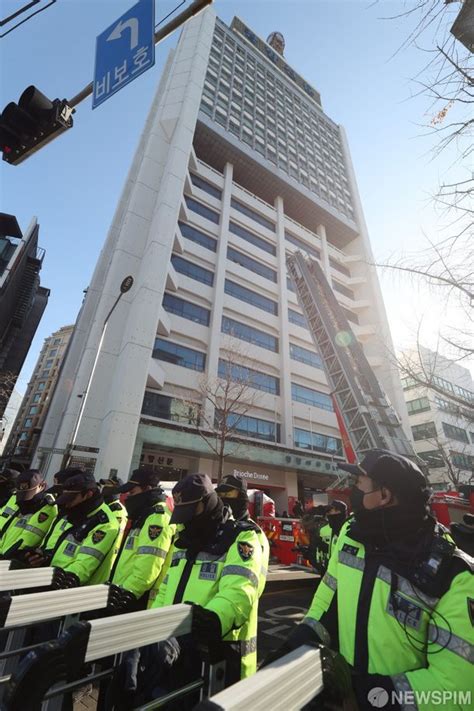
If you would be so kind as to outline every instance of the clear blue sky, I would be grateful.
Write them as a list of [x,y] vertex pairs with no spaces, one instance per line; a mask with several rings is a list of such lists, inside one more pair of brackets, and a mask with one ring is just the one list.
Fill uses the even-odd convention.
[[[375,4],[368,0],[215,0],[214,9],[228,24],[236,13],[263,39],[273,30],[283,31],[286,41],[285,55],[288,62],[321,92],[324,111],[346,129],[374,251],[379,259],[421,244],[423,230],[430,232],[436,224],[436,214],[427,199],[449,162],[449,156],[433,164],[427,152],[435,139],[421,137],[429,104],[425,97],[410,98],[416,89],[410,81],[424,65],[427,57],[411,46],[390,59],[406,37],[412,22],[407,19],[387,21],[380,17],[399,14],[407,5],[399,1],[385,0]],[[42,284],[52,289],[50,299],[17,386],[23,392],[45,336],[64,324],[73,323],[104,240],[158,80],[169,48],[177,42],[178,33],[156,47],[156,66],[93,112],[90,97],[77,108],[74,128],[16,168],[2,163],[0,175],[1,210],[16,215],[24,230],[33,214],[39,217],[41,244],[47,251],[41,276]],[[70,98],[92,79],[96,36],[133,4],[133,0],[57,0],[56,4],[1,40],[0,53],[1,70],[0,107],[18,98],[25,87],[33,83],[51,98]],[[387,307],[395,338],[403,340],[407,323],[402,310],[413,302],[405,286],[383,279]],[[156,0],[157,21],[175,7],[176,2]],[[2,0],[2,16],[24,4],[19,0]]]

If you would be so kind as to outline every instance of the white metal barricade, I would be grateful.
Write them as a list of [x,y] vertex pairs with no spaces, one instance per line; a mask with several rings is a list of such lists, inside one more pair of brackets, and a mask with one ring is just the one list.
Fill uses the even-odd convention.
[[27,625],[69,615],[73,615],[88,611],[100,609],[106,607],[110,588],[106,585],[93,585],[69,589],[30,593],[12,597],[6,604],[8,608],[3,624],[3,628],[9,628]]
[[46,587],[52,584],[54,569],[50,567],[46,568],[31,569],[0,571],[0,592],[9,592],[15,590],[20,590],[41,587]]
[[262,669],[252,676],[233,685],[199,704],[196,708],[202,711],[268,711],[294,711],[303,707],[323,690],[323,680],[320,650],[309,646],[302,646]]

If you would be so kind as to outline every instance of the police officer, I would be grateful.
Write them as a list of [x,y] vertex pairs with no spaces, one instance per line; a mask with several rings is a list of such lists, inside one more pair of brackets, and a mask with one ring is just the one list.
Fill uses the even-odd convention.
[[[258,594],[260,598],[265,587],[268,570],[270,550],[269,542],[264,532],[249,516],[248,507],[247,482],[241,478],[230,474],[222,478],[221,483],[217,486],[216,491],[225,505],[229,506],[236,521],[250,522],[255,525],[256,531],[262,550],[262,566],[259,578]],[[241,640],[257,638],[258,613],[258,607],[254,605],[251,615],[247,624],[229,634],[228,639]],[[242,666],[241,673],[243,679],[256,671],[257,661],[257,650],[256,645],[254,649],[242,657]]]
[[143,608],[147,605],[149,594],[153,589],[156,596],[157,584],[174,535],[175,526],[170,524],[171,513],[166,504],[166,497],[160,485],[159,476],[153,470],[143,468],[134,471],[129,481],[118,488],[116,493],[128,493],[125,504],[131,528],[123,540],[111,573],[111,591],[109,597],[109,606],[118,611]]
[[57,515],[57,508],[52,497],[46,494],[46,483],[39,470],[27,470],[19,475],[17,479],[17,488],[13,513],[6,519],[0,531],[0,554],[6,557],[13,556],[17,557],[20,551],[26,552],[26,549],[32,549],[39,546],[51,527]]
[[[262,553],[255,526],[249,522],[236,522],[215,491],[211,481],[207,475],[197,473],[188,475],[173,488],[174,507],[171,522],[181,526],[171,548],[170,563],[153,607],[160,607],[185,602],[193,605],[192,635],[169,640],[140,650],[132,665],[130,658],[122,667],[122,672],[134,667],[135,673],[125,682],[119,678],[115,681],[120,694],[115,700],[118,709],[127,709],[157,696],[157,686],[161,692],[178,688],[190,681],[200,677],[203,655],[209,651],[212,659],[226,659],[226,684],[235,683],[241,676],[241,660],[255,644],[255,640],[250,638],[236,642],[229,638],[229,633],[247,623],[258,600],[258,590],[262,561]],[[189,695],[179,700],[181,709],[191,708],[197,701]],[[136,692],[134,698],[124,698],[123,688]]]
[[64,510],[64,514],[71,526],[55,551],[50,564],[56,569],[52,587],[60,588],[102,583],[109,578],[113,560],[117,551],[116,546],[119,533],[119,525],[115,516],[104,501],[93,474],[79,469],[70,469],[71,476],[63,482],[63,491],[57,499],[58,506]]
[[[17,470],[6,468],[0,472],[0,517],[4,507],[14,495],[19,474]],[[10,501],[12,507],[14,504],[14,500]]]
[[[435,699],[429,697],[432,692],[458,695],[450,707],[460,711],[471,707],[474,684],[472,672],[474,633],[474,612],[473,559],[457,549],[438,533],[435,522],[427,512],[428,493],[424,476],[416,464],[401,456],[385,450],[371,450],[359,464],[338,465],[353,475],[354,483],[351,492],[351,503],[354,515],[342,528],[326,573],[315,595],[307,615],[280,650],[279,654],[306,643],[320,643],[339,653],[329,658],[344,663],[352,678],[351,684],[361,709],[370,709],[378,705],[388,709],[416,708],[422,711],[434,708]],[[335,694],[336,683],[330,691]],[[338,676],[347,679],[346,673]]]
[[120,532],[123,533],[127,523],[127,513],[126,508],[120,500],[120,494],[119,487],[123,486],[123,481],[117,477],[111,477],[108,479],[100,479],[99,482],[105,503],[109,506],[110,510],[114,512],[120,527]]
[[[58,508],[58,514],[51,527],[38,548],[25,554],[25,561],[29,567],[40,567],[49,565],[57,548],[67,534],[67,531],[72,525],[66,516],[63,507]],[[63,483],[78,471],[73,468],[68,468],[54,473],[53,480],[53,486],[47,489],[47,493],[55,497],[56,501],[63,489]]]

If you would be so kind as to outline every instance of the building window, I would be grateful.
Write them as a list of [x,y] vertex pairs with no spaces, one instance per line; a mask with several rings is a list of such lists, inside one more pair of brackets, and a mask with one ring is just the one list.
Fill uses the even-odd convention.
[[302,448],[338,456],[343,456],[342,447],[342,441],[338,438],[332,437],[298,428],[294,428],[294,441],[295,447]]
[[468,455],[464,453],[459,453],[454,451],[450,451],[450,454],[452,462],[458,468],[466,470],[470,470],[474,469],[474,456]]
[[280,395],[279,379],[275,377],[247,367],[239,364],[235,364],[219,358],[218,373],[219,377],[227,381],[231,380],[246,386],[276,395]]
[[420,452],[419,455],[427,464],[431,468],[441,468],[445,466],[442,450],[431,450],[424,452]]
[[320,250],[313,247],[309,245],[304,241],[293,235],[285,230],[285,239],[289,242],[293,244],[303,251],[307,252],[318,259],[320,259]]
[[291,323],[298,325],[306,329],[309,329],[305,316],[294,310],[289,308],[288,311],[288,318]]
[[435,402],[438,408],[438,409],[458,415],[463,414],[460,406],[453,402],[442,398],[438,396],[435,396]]
[[413,414],[430,410],[430,405],[429,401],[427,397],[421,397],[416,399],[406,402],[407,408],[409,414]]
[[294,360],[299,361],[306,364],[316,368],[322,369],[323,367],[321,357],[316,353],[307,349],[294,344],[290,343],[290,357]]
[[199,188],[206,192],[212,196],[220,200],[222,195],[222,191],[216,187],[205,180],[201,177],[191,173],[191,180],[194,185]]
[[165,293],[163,300],[163,307],[169,312],[194,322],[209,326],[210,318],[210,310],[198,305],[192,303],[171,294]]
[[296,290],[292,280],[291,277],[287,276],[287,289],[293,292],[296,292]]
[[45,363],[45,367],[47,368],[51,368],[54,362],[54,359],[50,358],[52,359],[47,359]]
[[251,244],[275,256],[276,254],[276,246],[261,238],[251,232],[245,228],[230,220],[229,227],[229,231],[245,240]]
[[34,403],[38,403],[40,401],[41,397],[41,393],[36,393],[33,397],[32,402]]
[[34,415],[38,414],[39,410],[39,407],[37,406],[30,406],[28,414],[30,415]]
[[153,417],[190,424],[198,425],[199,419],[199,405],[151,392],[146,390],[144,397],[142,408],[142,413]]
[[401,382],[403,390],[407,390],[417,386],[419,383],[414,378],[410,377],[403,377],[402,379],[401,377]]
[[39,382],[37,386],[37,389],[40,391],[44,390],[46,383],[44,382]]
[[19,441],[21,442],[27,440],[29,435],[29,433],[27,432],[21,432],[19,437]]
[[446,423],[442,422],[442,425],[444,433],[448,438],[452,439],[469,444],[469,440],[468,436],[467,431],[462,428]]
[[353,300],[355,299],[355,296],[353,291],[340,283],[337,281],[333,279],[332,281],[333,289],[338,292]]
[[292,394],[292,400],[300,402],[329,411],[333,411],[333,405],[331,397],[325,393],[294,383],[291,384]]
[[33,424],[33,419],[31,418],[26,418],[24,424],[24,428],[31,428]]
[[[280,442],[280,425],[274,422],[235,413],[230,413],[227,418],[227,427],[232,429],[236,433],[252,438],[273,442]],[[219,415],[217,411],[216,416],[216,429],[220,430]]]
[[49,353],[49,357],[53,358],[53,357],[57,355],[57,349],[51,349]]
[[416,441],[435,438],[437,437],[436,427],[434,422],[428,422],[417,425],[411,427],[412,432],[414,440]]
[[229,246],[227,250],[227,255],[228,259],[257,274],[275,283],[277,282],[277,275],[276,271]]
[[226,278],[225,283],[225,293],[274,315],[278,315],[278,304],[274,301],[240,285]]
[[176,271],[193,279],[210,286],[213,286],[213,281],[214,277],[213,272],[210,271],[176,255],[172,255],[171,260],[172,264]]
[[220,217],[218,213],[203,204],[192,198],[188,196],[185,196],[185,200],[186,204],[189,209],[216,224],[219,224]]
[[250,218],[259,224],[274,232],[275,230],[275,224],[267,218],[264,217],[249,207],[245,205],[232,197],[231,202],[231,207],[237,210],[243,214]]
[[55,340],[54,338],[53,345],[55,345],[55,346],[60,344],[61,342],[61,338],[56,338]]
[[244,341],[251,343],[274,352],[279,352],[279,342],[277,338],[258,329],[239,322],[227,317],[223,316],[222,321],[222,332]]
[[42,371],[41,377],[45,377],[45,378],[49,377],[50,373],[50,370],[48,369]]
[[217,240],[214,238],[207,235],[196,228],[188,224],[181,222],[178,223],[182,235],[187,239],[200,245],[216,253],[217,245]]
[[154,358],[187,368],[202,372],[205,368],[206,354],[187,347],[160,338],[156,338],[153,353]]

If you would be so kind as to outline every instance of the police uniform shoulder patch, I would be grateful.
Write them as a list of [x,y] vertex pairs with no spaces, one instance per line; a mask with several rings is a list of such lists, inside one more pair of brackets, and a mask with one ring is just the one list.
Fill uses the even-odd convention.
[[43,512],[40,512],[38,516],[38,522],[41,523],[46,521],[49,517],[47,513]]
[[97,544],[99,543],[105,538],[106,534],[104,531],[100,530],[96,531],[94,531],[92,535],[92,539],[93,543]]
[[237,546],[239,554],[243,561],[247,561],[251,559],[254,551],[254,547],[250,544],[246,542],[238,542]]
[[474,627],[474,598],[468,598],[467,601],[469,615],[471,623]]
[[148,534],[150,539],[153,540],[157,539],[160,535],[162,531],[162,527],[161,527],[157,525],[149,525],[148,528]]

